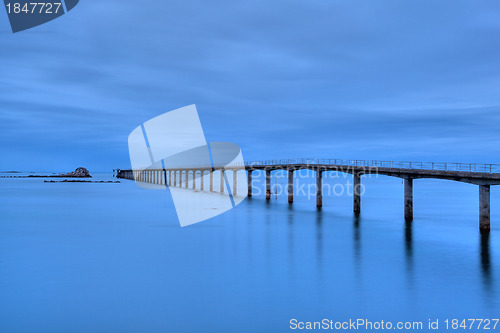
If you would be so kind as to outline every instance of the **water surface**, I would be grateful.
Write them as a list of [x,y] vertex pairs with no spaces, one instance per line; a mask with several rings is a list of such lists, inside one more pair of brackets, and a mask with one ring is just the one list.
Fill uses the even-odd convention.
[[[0,179],[0,332],[290,332],[289,319],[312,321],[327,318],[340,321],[361,318],[377,321],[426,321],[430,318],[498,318],[500,284],[497,279],[500,253],[500,212],[496,187],[492,188],[492,231],[489,238],[481,238],[478,229],[478,195],[476,186],[440,180],[414,180],[414,222],[408,225],[403,218],[403,186],[400,179],[380,177],[361,180],[366,186],[361,215],[356,218],[352,212],[352,197],[345,195],[324,197],[322,210],[315,209],[315,199],[296,195],[294,205],[288,205],[285,194],[267,202],[261,194],[248,199],[231,211],[207,221],[180,229],[168,192],[139,189],[132,181],[123,181],[119,184],[43,183],[44,179]],[[111,174],[97,174],[96,179],[111,179]],[[324,182],[333,184],[345,180],[327,178]]]

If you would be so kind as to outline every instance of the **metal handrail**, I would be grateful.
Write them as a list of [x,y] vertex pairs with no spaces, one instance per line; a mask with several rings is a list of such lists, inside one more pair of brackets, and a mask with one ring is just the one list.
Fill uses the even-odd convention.
[[[295,159],[266,160],[258,161],[254,161],[242,163],[230,163],[230,165],[220,164],[214,164],[213,167],[217,168],[255,166],[274,166],[278,165],[282,166],[293,165],[329,165],[347,167],[370,167],[398,169],[419,170],[454,171],[458,171],[480,173],[500,173],[500,164],[459,163],[437,162],[394,161],[374,160],[359,160],[337,159],[323,159],[301,158]],[[212,165],[187,166],[179,167],[179,169],[192,169],[211,168]],[[146,170],[135,170],[139,172]]]
[[484,173],[500,173],[500,164],[461,163],[437,162],[394,161],[374,160],[359,160],[337,159],[323,159],[299,158],[297,159],[267,160],[259,161],[245,162],[246,166],[282,165],[306,164],[307,165],[324,165],[368,167],[395,168],[399,169],[420,170],[455,171],[458,171]]

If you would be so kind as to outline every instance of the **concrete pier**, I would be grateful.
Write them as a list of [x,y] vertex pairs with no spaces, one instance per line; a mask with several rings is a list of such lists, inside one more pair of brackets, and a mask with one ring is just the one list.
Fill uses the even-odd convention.
[[248,197],[252,197],[252,170],[249,170],[248,173]]
[[270,200],[271,196],[271,170],[266,170],[266,200]]
[[481,232],[490,232],[490,185],[479,185],[479,227]]
[[224,172],[225,174],[224,169],[221,169],[220,172],[220,192],[223,193],[224,191],[225,181]]
[[406,221],[412,221],[413,219],[413,178],[405,178],[404,181],[404,216]]
[[201,170],[200,173],[200,190],[203,191],[204,191],[204,178],[205,170]]
[[[280,170],[288,170],[288,203],[294,203],[294,181],[293,173],[298,170],[310,170],[316,172],[317,197],[316,202],[317,207],[321,207],[323,191],[322,184],[322,172],[338,172],[353,174],[353,211],[356,216],[361,212],[361,197],[362,193],[361,176],[368,174],[382,175],[404,179],[404,218],[408,221],[413,220],[413,179],[439,179],[462,182],[479,187],[479,227],[481,231],[490,231],[490,186],[500,185],[500,164],[449,163],[425,162],[387,161],[348,160],[334,159],[289,159],[287,160],[275,160],[248,162],[243,166],[248,173],[248,197],[253,196],[253,171],[265,171],[266,200],[271,200],[271,176],[273,171]],[[209,167],[190,166],[186,168],[168,169],[127,170],[115,169],[114,174],[117,178],[121,178],[156,184],[189,188],[189,172],[193,172],[193,188],[197,188],[196,181],[197,172],[200,171],[202,177],[200,181],[201,190],[204,190],[204,171],[210,171],[210,191],[213,192],[213,171],[221,171],[221,177],[220,190],[224,192],[225,181],[224,170],[223,166]],[[233,172],[233,194],[237,195],[237,172]]]
[[359,172],[355,172],[354,174],[353,172],[353,212],[357,215],[361,214],[360,213],[361,207],[361,175]]
[[293,182],[294,176],[293,178],[294,173],[294,170],[292,169],[288,169],[288,185],[287,189],[288,195],[288,203],[293,203]]
[[323,193],[322,173],[323,172],[321,169],[317,169],[316,172],[316,206],[319,208],[323,207],[322,206],[322,191]]
[[233,171],[233,190],[232,195],[235,196],[237,195],[237,170],[233,170],[232,173]]

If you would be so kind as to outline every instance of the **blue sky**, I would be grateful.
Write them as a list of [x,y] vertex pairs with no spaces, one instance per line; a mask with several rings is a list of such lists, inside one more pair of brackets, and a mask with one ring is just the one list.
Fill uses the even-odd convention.
[[241,145],[246,160],[303,157],[480,162],[500,163],[500,4],[496,1],[432,1],[420,0],[338,1],[294,0],[252,1],[97,1],[83,0],[70,13],[42,26],[15,34],[11,33],[5,11],[0,11],[0,170],[69,170],[81,165],[98,172],[129,165],[127,139],[130,132],[142,122],[167,111],[196,103],[208,141],[230,141]]

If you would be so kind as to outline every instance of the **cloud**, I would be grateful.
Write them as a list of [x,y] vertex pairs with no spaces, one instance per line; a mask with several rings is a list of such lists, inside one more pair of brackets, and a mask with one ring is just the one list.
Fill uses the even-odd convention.
[[67,15],[37,28],[17,34],[8,34],[8,21],[3,19],[0,61],[0,137],[4,159],[0,163],[0,170],[22,166],[34,149],[39,156],[33,165],[48,169],[58,160],[64,160],[75,147],[91,168],[106,169],[128,165],[127,136],[136,125],[169,110],[196,103],[209,141],[238,141],[247,159],[273,158],[277,154],[304,156],[314,155],[365,158],[446,159],[500,162],[495,155],[499,138],[496,128],[500,96],[497,88],[500,83],[500,45],[497,41],[500,30],[500,7],[495,1],[431,1],[407,2],[384,0],[375,2],[317,1],[275,1],[229,2],[225,1],[161,2],[146,0],[139,3],[118,1],[83,2]]

